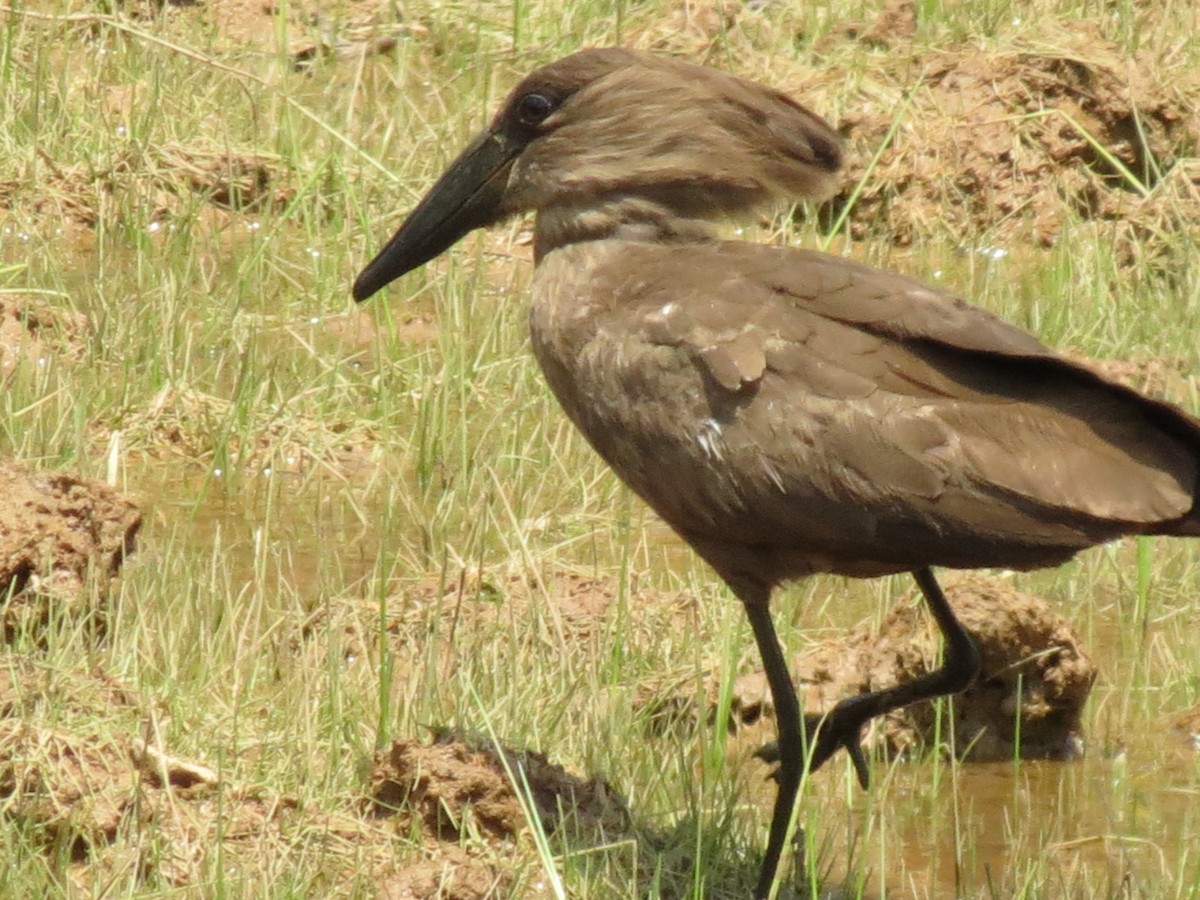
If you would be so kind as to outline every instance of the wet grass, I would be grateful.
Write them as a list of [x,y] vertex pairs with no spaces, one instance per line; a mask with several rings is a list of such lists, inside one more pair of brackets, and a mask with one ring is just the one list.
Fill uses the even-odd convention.
[[[332,4],[319,19],[278,19],[274,40],[249,46],[227,38],[204,7],[75,8],[50,4],[5,14],[0,29],[0,174],[0,258],[0,289],[27,292],[90,317],[86,352],[22,360],[3,379],[0,452],[44,469],[68,468],[116,483],[148,508],[138,551],[92,623],[64,617],[17,637],[10,649],[66,682],[99,670],[136,688],[142,698],[121,716],[71,711],[66,727],[122,741],[153,726],[172,753],[204,760],[229,783],[296,798],[301,809],[358,815],[372,753],[390,740],[449,723],[496,735],[620,787],[639,829],[596,847],[555,836],[518,845],[511,891],[576,896],[741,896],[756,868],[773,791],[762,769],[728,754],[724,730],[706,726],[657,738],[633,702],[638,686],[670,674],[701,691],[703,676],[756,665],[740,609],[613,479],[559,414],[526,350],[524,289],[530,272],[520,223],[471,240],[358,311],[348,298],[350,279],[512,83],[533,66],[588,44],[629,41],[686,53],[787,87],[806,82],[833,62],[858,75],[818,87],[822,113],[839,114],[889,51],[829,36],[875,15],[879,4],[779,4],[713,31],[708,7],[576,0],[570,4],[526,3],[410,3],[380,15],[378,28],[398,39],[389,55],[329,57],[300,70],[288,50],[312,37],[350,38],[353,11]],[[799,881],[850,896],[1194,897],[1200,894],[1198,763],[1169,738],[1169,714],[1200,702],[1197,546],[1160,540],[1098,549],[1056,572],[1021,577],[1022,588],[1052,597],[1082,632],[1103,670],[1088,720],[1089,756],[1082,763],[961,766],[937,757],[877,769],[865,796],[838,767],[810,784],[800,810],[806,860]],[[1054,249],[992,248],[947,230],[899,251],[882,234],[857,244],[781,218],[753,234],[834,248],[947,285],[1059,345],[1105,358],[1176,358],[1187,373],[1199,371],[1200,268],[1194,230],[1171,236],[1152,266],[1119,266],[1107,231],[1071,214]],[[184,866],[151,840],[128,866],[98,841],[91,870],[37,825],[0,817],[0,880],[13,895],[148,896],[179,889],[205,896],[374,895],[381,872],[421,856],[422,835],[401,828],[383,850],[321,845],[304,832],[232,862],[216,839]],[[1035,20],[1088,18],[1124,50],[1171,44],[1165,65],[1186,73],[1200,57],[1184,6],[1074,3],[921,3],[917,46],[968,39],[998,46],[1036,35]],[[884,610],[905,584],[814,579],[777,606],[784,641],[794,650]],[[571,570],[611,583],[620,612],[595,634],[571,639],[553,602],[555,577]],[[520,614],[472,628],[470,610],[506,603],[513,574],[533,586]],[[683,612],[637,606],[645,589],[693,598]],[[1194,386],[1179,400],[1200,410]]]

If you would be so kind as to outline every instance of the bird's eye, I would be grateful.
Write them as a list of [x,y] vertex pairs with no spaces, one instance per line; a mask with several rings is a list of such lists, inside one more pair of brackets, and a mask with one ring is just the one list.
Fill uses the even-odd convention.
[[522,123],[528,125],[537,125],[552,113],[556,105],[550,98],[543,94],[534,92],[522,96],[517,103],[517,114]]

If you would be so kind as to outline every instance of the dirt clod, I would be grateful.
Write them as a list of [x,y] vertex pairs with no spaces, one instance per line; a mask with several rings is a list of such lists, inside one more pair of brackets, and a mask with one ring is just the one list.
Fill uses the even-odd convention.
[[35,594],[61,600],[73,600],[81,594],[90,574],[101,579],[101,585],[116,574],[126,555],[132,551],[141,519],[138,507],[106,485],[63,472],[34,472],[14,462],[0,461],[0,554],[0,594],[15,595],[29,588]]
[[[851,148],[850,172],[867,175],[859,188],[849,185],[831,208],[840,208],[854,196],[849,229],[855,239],[878,233],[905,247],[934,232],[969,234],[995,248],[1016,243],[1053,246],[1070,217],[1118,223],[1143,238],[1180,230],[1198,213],[1194,178],[1171,176],[1178,184],[1153,201],[1156,186],[1200,146],[1200,127],[1191,113],[1200,87],[1192,80],[1156,81],[1170,76],[1147,60],[1130,60],[1086,22],[1060,25],[1047,22],[1035,44],[1001,52],[976,46],[951,47],[919,56],[903,52],[881,61],[874,85],[848,106],[838,122]],[[892,136],[897,109],[906,109]],[[879,32],[874,28],[863,33],[863,41]]]
[[389,750],[377,756],[372,773],[371,805],[377,815],[416,816],[432,836],[454,842],[470,831],[468,817],[479,832],[497,839],[514,839],[525,829],[526,817],[505,767],[528,785],[534,809],[544,830],[551,833],[565,823],[590,831],[609,829],[627,830],[630,813],[617,793],[601,778],[584,779],[571,774],[536,752],[501,748],[486,742],[469,742],[444,734],[432,743],[397,739]]
[[443,844],[424,859],[404,867],[385,877],[377,896],[379,900],[427,900],[434,897],[440,900],[482,900],[507,896],[506,888],[510,878],[501,868],[472,856],[455,845]]
[[[1077,752],[1081,713],[1097,673],[1070,625],[1039,598],[1016,591],[999,580],[972,574],[945,583],[945,592],[959,618],[982,652],[982,673],[973,686],[955,698],[952,738],[956,754],[976,761],[1021,758],[1065,758]],[[792,671],[801,685],[806,714],[824,714],[843,698],[911,681],[935,669],[939,657],[937,631],[912,591],[889,612],[878,630],[867,624],[856,627],[845,638],[829,641],[794,661]],[[926,702],[897,710],[874,722],[867,741],[894,755],[935,740],[936,709]],[[764,673],[758,672],[739,678],[734,687],[734,716],[744,722],[755,722],[765,713],[773,713]]]
[[916,0],[889,0],[872,23],[865,25],[849,22],[842,30],[843,35],[853,40],[857,40],[869,46],[885,48],[904,43],[912,39],[916,33],[917,21]]

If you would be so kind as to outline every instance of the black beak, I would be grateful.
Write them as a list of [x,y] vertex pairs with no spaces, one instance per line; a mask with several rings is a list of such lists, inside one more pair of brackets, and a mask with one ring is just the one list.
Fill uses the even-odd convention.
[[492,224],[504,217],[500,206],[512,162],[523,146],[502,134],[486,131],[472,141],[430,190],[386,245],[358,276],[353,286],[353,295],[356,301],[364,301],[394,280],[441,254],[472,230]]

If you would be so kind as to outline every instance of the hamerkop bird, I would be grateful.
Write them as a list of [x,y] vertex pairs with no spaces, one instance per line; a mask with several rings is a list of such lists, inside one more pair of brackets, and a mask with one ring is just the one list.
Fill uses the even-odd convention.
[[[1199,535],[1200,421],[1060,357],[1024,332],[951,295],[901,276],[821,253],[717,239],[709,222],[748,213],[782,197],[824,198],[843,159],[839,139],[823,120],[775,89],[687,63],[624,49],[590,49],[538,69],[516,87],[490,125],[457,159],[353,285],[359,301],[449,248],[468,232],[527,210],[536,213],[531,328],[533,350],[562,408],[616,473],[711,565],[745,606],[765,667],[778,720],[778,792],[756,896],[770,895],[802,774],[845,746],[865,781],[860,731],[867,720],[902,705],[964,690],[978,672],[979,654],[949,607],[930,567],[1032,569],[1060,564],[1084,548],[1128,534]],[[945,638],[944,663],[923,679],[844,700],[821,722],[804,722],[767,606],[775,585],[819,571],[863,578],[911,571]]]

